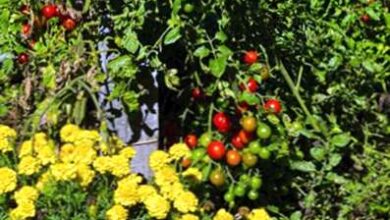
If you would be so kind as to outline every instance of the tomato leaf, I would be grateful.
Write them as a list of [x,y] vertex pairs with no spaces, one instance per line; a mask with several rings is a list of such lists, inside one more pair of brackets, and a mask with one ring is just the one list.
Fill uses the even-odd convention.
[[310,149],[310,154],[314,159],[318,161],[322,161],[325,157],[325,152],[324,148],[320,147],[314,147]]
[[248,91],[244,91],[239,97],[239,101],[241,102],[245,102],[249,104],[250,105],[255,105],[260,103],[260,99],[255,94],[247,92]]
[[301,211],[296,211],[290,215],[290,220],[301,220],[302,219],[302,215]]
[[215,59],[211,59],[209,62],[209,67],[212,75],[213,75],[218,78],[220,78],[223,74],[225,71],[227,63],[227,57],[222,56]]
[[351,138],[350,134],[346,133],[341,133],[343,134],[339,134],[332,137],[331,142],[334,145],[338,147],[345,147],[351,140]]
[[176,27],[172,29],[167,33],[167,34],[164,39],[164,44],[167,45],[174,43],[181,38],[180,29],[180,27]]
[[139,41],[136,33],[130,30],[129,29],[126,33],[126,34],[122,41],[123,45],[123,47],[131,53],[135,53],[139,47]]
[[305,172],[312,172],[316,171],[316,167],[315,167],[314,163],[313,163],[309,161],[293,161],[289,163],[291,164],[290,165],[291,169],[300,171]]
[[342,158],[340,154],[332,154],[329,160],[329,164],[330,168],[332,168],[336,166],[340,163]]
[[199,57],[201,59],[208,56],[210,54],[210,50],[206,47],[204,46],[202,46],[198,48],[194,51],[194,56],[197,57]]

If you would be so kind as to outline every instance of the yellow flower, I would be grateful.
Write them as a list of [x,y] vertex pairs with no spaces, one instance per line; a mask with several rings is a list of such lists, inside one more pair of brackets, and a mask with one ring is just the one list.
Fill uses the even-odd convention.
[[93,130],[80,130],[80,131],[76,133],[76,136],[74,142],[75,145],[90,147],[92,147],[100,140],[100,136],[98,132]]
[[63,126],[61,130],[60,131],[60,137],[62,141],[67,142],[71,142],[75,141],[78,133],[79,133],[80,129],[77,125],[70,124],[66,124],[68,125]]
[[202,173],[200,172],[198,168],[191,167],[189,168],[183,172],[182,173],[183,176],[186,177],[193,179],[197,181],[201,181],[202,177]]
[[110,170],[113,175],[118,177],[122,177],[129,174],[130,172],[130,167],[129,160],[123,156],[117,155],[113,156],[112,156],[110,161],[111,163],[111,170]]
[[1,167],[0,170],[0,195],[4,194],[5,193],[13,191],[16,187],[17,181],[17,177],[16,172],[11,169],[5,167]]
[[14,197],[17,204],[20,205],[23,203],[35,203],[39,196],[37,189],[31,186],[23,186],[22,188],[15,192]]
[[123,179],[118,182],[118,186],[114,193],[114,200],[116,204],[120,204],[124,206],[128,206],[130,207],[134,205],[139,202],[140,198],[139,197],[138,184],[142,181],[141,177],[135,175],[131,175]]
[[3,153],[9,152],[12,151],[12,146],[10,142],[10,139],[15,139],[16,137],[16,131],[7,126],[3,125],[0,125],[0,152]]
[[192,214],[186,214],[182,216],[181,217],[179,220],[199,220],[199,217],[196,216]]
[[81,186],[86,187],[92,182],[95,176],[95,171],[92,170],[88,165],[84,164],[79,164],[77,167],[77,175]]
[[40,171],[41,167],[40,161],[38,159],[31,156],[27,156],[22,158],[18,165],[18,172],[19,174],[28,175],[28,176],[36,173]]
[[176,172],[172,167],[168,166],[164,166],[155,172],[155,182],[160,186],[173,183],[179,181],[179,178]]
[[182,143],[177,143],[179,144],[174,144],[174,145],[170,147],[169,151],[170,157],[174,160],[179,160],[186,157],[189,157],[191,153],[190,150],[186,144]]
[[40,161],[42,165],[46,165],[50,163],[55,163],[57,155],[56,157],[56,155],[53,142],[52,144],[48,144],[43,146],[38,147],[40,148],[35,148],[36,153],[37,151],[37,156]]
[[71,180],[76,178],[77,170],[77,169],[76,165],[72,164],[64,163],[59,163],[51,165],[51,169],[50,170],[52,175],[55,180],[60,181],[66,181]]
[[174,206],[179,212],[184,213],[192,212],[196,211],[198,204],[198,200],[196,196],[191,192],[187,191],[183,191],[183,192],[179,194],[179,196],[175,199],[174,204]]
[[160,192],[163,197],[169,200],[173,201],[182,193],[184,189],[183,185],[179,182],[176,182],[172,184],[170,183],[160,186]]
[[116,205],[112,207],[112,208],[108,210],[106,214],[107,220],[127,220],[128,216],[128,212],[123,206],[119,205]]
[[140,185],[138,189],[139,194],[139,198],[141,202],[144,202],[148,197],[153,195],[158,193],[157,192],[157,191],[153,186],[149,185]]
[[166,200],[161,196],[157,194],[156,194],[147,198],[144,202],[144,203],[149,215],[154,218],[159,219],[166,219],[168,213],[170,209],[170,205],[168,201]]
[[150,155],[149,161],[149,165],[151,169],[155,172],[162,168],[163,167],[170,162],[169,154],[166,153],[166,152],[159,150],[155,151]]
[[271,220],[271,218],[268,214],[266,210],[263,208],[258,208],[260,209],[256,209],[252,210],[252,211],[248,216],[248,220]]
[[132,147],[127,147],[125,148],[120,151],[120,155],[126,157],[124,158],[130,159],[134,157],[136,153],[136,150]]
[[234,220],[233,216],[228,212],[224,209],[220,209],[213,218],[213,220]]
[[31,141],[32,141],[34,148],[34,150],[47,145],[48,143],[47,137],[45,133],[39,132],[41,133],[36,133],[32,139]]
[[16,131],[13,129],[9,127],[4,125],[0,125],[0,138],[4,137],[15,138],[16,138]]
[[30,140],[26,140],[28,141],[24,141],[21,145],[19,152],[19,158],[21,158],[25,156],[32,156],[34,151],[33,148],[32,141]]
[[97,156],[97,153],[93,147],[94,146],[80,145],[76,145],[75,149],[74,150],[74,156],[73,160],[75,163],[79,163],[90,164],[94,161]]
[[18,205],[17,208],[13,209],[10,213],[10,218],[13,220],[22,220],[34,217],[36,213],[35,206],[34,204],[30,202],[26,202]]
[[112,165],[111,162],[111,158],[106,156],[102,156],[104,157],[97,157],[93,164],[94,169],[100,173],[104,174],[105,173],[111,170]]
[[68,143],[63,145],[62,145],[60,150],[59,157],[62,162],[68,163],[72,162],[74,157],[75,147],[73,144]]

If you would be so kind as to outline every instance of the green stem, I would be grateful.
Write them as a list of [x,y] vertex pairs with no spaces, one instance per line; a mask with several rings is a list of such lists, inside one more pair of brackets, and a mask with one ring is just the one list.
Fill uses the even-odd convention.
[[211,133],[212,125],[212,116],[214,108],[214,103],[211,103],[209,111],[208,120],[208,131],[209,135]]
[[280,60],[277,60],[278,66],[280,67],[280,71],[285,79],[293,94],[297,100],[300,105],[302,109],[305,113],[314,129],[317,131],[325,133],[325,131],[322,131],[320,127],[317,122],[308,109],[304,102],[304,101],[300,95],[289,74],[285,68],[283,64]]

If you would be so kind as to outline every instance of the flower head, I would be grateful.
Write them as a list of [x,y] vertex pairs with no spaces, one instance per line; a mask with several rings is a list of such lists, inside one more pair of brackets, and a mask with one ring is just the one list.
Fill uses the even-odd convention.
[[266,210],[263,208],[258,208],[260,209],[256,209],[252,210],[252,211],[248,216],[248,220],[271,220],[271,218],[268,214]]
[[224,209],[220,209],[213,218],[213,220],[234,220],[233,216],[228,212]]
[[4,194],[5,193],[13,191],[16,187],[17,181],[17,177],[16,172],[11,169],[5,167],[1,167],[3,168],[0,168],[0,195]]
[[159,219],[166,219],[167,216],[170,209],[170,205],[168,201],[161,196],[157,194],[156,194],[147,198],[144,202],[145,205],[149,215],[154,218]]
[[123,206],[119,205],[116,205],[107,211],[106,215],[108,220],[126,220],[128,217],[128,212]]
[[198,200],[197,198],[192,192],[188,191],[183,191],[183,192],[179,194],[179,196],[175,199],[174,203],[174,207],[179,211],[182,213],[185,213],[192,212],[196,211],[198,204]]
[[18,173],[21,174],[28,175],[28,176],[39,172],[41,168],[41,164],[39,160],[39,159],[36,158],[31,156],[25,156],[27,157],[23,157],[18,165]]
[[20,205],[23,203],[35,203],[35,202],[38,198],[39,194],[37,189],[31,186],[23,186],[22,188],[15,192],[14,197],[17,204]]
[[179,144],[174,144],[174,145],[170,147],[169,152],[170,157],[174,160],[179,160],[186,157],[189,157],[191,153],[190,150],[186,144],[182,143],[177,143]]
[[166,152],[159,150],[155,151],[150,155],[149,161],[149,165],[152,170],[153,171],[155,172],[159,170],[171,161],[170,160],[169,154],[166,153]]

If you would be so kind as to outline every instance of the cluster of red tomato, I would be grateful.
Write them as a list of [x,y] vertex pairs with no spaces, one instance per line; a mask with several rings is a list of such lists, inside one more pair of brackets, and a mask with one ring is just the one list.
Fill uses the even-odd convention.
[[[267,123],[263,122],[251,112],[246,110],[249,108],[242,109],[245,103],[237,107],[240,113],[239,125],[235,125],[233,121],[226,112],[217,112],[213,115],[212,120],[213,125],[220,135],[213,136],[210,132],[203,133],[199,138],[194,134],[188,134],[184,139],[185,143],[192,149],[192,158],[188,158],[184,159],[182,164],[185,168],[191,166],[191,161],[199,161],[208,162],[212,160],[220,165],[210,173],[209,180],[213,185],[218,187],[225,184],[225,172],[221,167],[226,164],[230,167],[239,167],[241,164],[245,169],[253,167],[257,164],[259,158],[263,160],[268,160],[271,156],[271,151],[261,143],[268,141],[272,134],[272,129]],[[235,196],[242,197],[246,194],[249,199],[254,200],[258,198],[258,191],[261,186],[262,181],[259,174],[252,175],[252,177],[245,173],[240,173],[240,180],[235,184],[230,186],[224,197],[226,202],[233,202]],[[274,98],[266,100],[262,108],[268,114],[278,115],[283,110],[280,101]],[[260,87],[258,83],[255,79],[250,77],[246,86],[240,85],[241,91],[246,91],[252,93],[256,93]],[[247,65],[252,65],[258,61],[258,55],[256,51],[247,51],[243,57],[243,62]],[[192,96],[195,101],[205,97],[201,89],[198,87],[192,90]],[[225,144],[226,141],[220,140],[225,138],[217,138],[221,135],[231,141]],[[239,127],[238,131],[234,127]],[[250,186],[248,190],[247,186]]]
[[[35,16],[35,19],[32,21],[26,22],[22,25],[21,32],[22,37],[27,40],[30,49],[34,47],[35,41],[32,37],[33,32],[33,28],[40,28],[49,20],[56,17],[60,19],[61,24],[65,30],[70,31],[76,28],[77,24],[76,20],[71,17],[66,11],[63,12],[59,10],[58,6],[54,4],[47,4],[42,7],[40,13],[41,16]],[[18,55],[18,61],[20,64],[24,64],[28,63],[29,59],[29,55],[24,52]],[[20,9],[21,13],[26,16],[30,16],[32,12],[33,14],[32,8],[26,5],[22,5]]]

